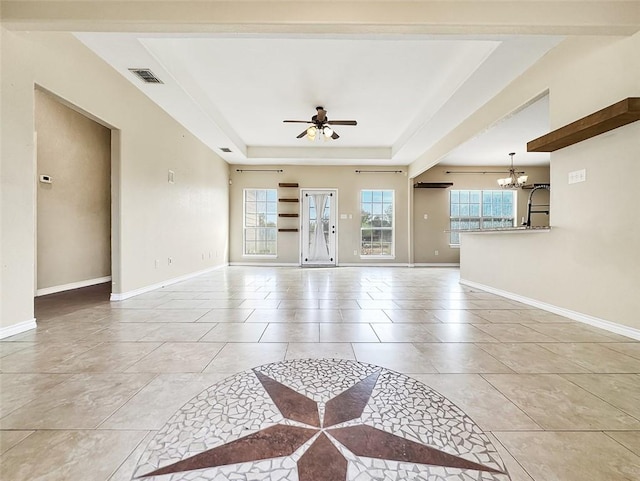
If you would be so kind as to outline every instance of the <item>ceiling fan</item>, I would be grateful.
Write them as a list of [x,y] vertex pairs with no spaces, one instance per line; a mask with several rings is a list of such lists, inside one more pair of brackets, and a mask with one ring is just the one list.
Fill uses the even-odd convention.
[[301,123],[312,124],[297,136],[297,138],[301,138],[305,136],[311,140],[314,140],[319,133],[323,135],[327,138],[337,139],[340,137],[332,128],[333,125],[343,125],[356,126],[358,121],[352,120],[329,120],[327,116],[327,111],[321,106],[317,106],[316,108],[317,114],[312,116],[311,121],[295,120],[284,120],[283,123]]

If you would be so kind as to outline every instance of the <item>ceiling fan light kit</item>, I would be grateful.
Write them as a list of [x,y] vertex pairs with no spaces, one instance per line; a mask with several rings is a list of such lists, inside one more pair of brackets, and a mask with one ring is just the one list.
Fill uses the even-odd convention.
[[317,113],[312,117],[310,121],[296,120],[284,120],[283,123],[303,123],[312,124],[296,137],[300,139],[306,136],[309,141],[314,141],[322,135],[325,140],[331,139],[335,140],[340,137],[333,128],[332,125],[339,125],[356,126],[358,121],[352,120],[336,120],[332,121],[328,119],[326,110],[321,106],[316,107],[316,108]]

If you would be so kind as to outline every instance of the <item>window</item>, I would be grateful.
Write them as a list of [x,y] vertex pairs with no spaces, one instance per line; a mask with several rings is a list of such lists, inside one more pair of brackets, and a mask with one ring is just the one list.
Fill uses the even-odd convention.
[[276,255],[277,231],[277,191],[274,189],[244,189],[244,255]]
[[390,190],[363,190],[361,193],[361,256],[379,256],[392,257],[394,254],[394,191]]
[[451,190],[450,195],[450,244],[459,245],[459,233],[454,231],[513,227],[515,223],[515,211],[516,205],[515,198],[516,192],[512,190]]

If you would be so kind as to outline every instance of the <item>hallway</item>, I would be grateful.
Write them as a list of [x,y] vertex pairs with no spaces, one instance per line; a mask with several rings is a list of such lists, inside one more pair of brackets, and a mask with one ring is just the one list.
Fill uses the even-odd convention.
[[[295,359],[329,359],[358,361],[347,366],[382,366],[385,373],[436,391],[469,416],[499,453],[512,481],[632,480],[640,478],[640,342],[458,284],[459,272],[454,268],[356,268],[310,269],[277,267],[228,267],[120,302],[108,303],[88,289],[86,300],[71,308],[67,294],[49,298],[47,309],[38,308],[38,329],[0,341],[0,408],[1,478],[9,480],[130,480],[149,444],[183,405],[213,385],[228,386],[231,375],[240,380],[255,367]],[[507,476],[458,478],[507,480]],[[274,475],[260,478],[242,477],[232,479],[284,479]],[[152,479],[196,479],[160,475]]]

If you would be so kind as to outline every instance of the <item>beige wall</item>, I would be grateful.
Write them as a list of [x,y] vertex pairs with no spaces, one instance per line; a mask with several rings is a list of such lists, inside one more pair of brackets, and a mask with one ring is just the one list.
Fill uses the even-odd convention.
[[[33,93],[37,83],[113,127],[114,183],[112,194],[117,221],[112,224],[115,292],[125,292],[226,261],[228,209],[227,165],[133,87],[67,34],[9,33],[3,27],[1,45],[1,132],[0,141],[1,300],[0,328],[33,318],[35,193]],[[549,234],[522,236],[510,242],[489,240],[491,236],[467,235],[474,240],[463,248],[462,275],[493,286],[611,320],[638,327],[637,313],[639,228],[626,211],[621,215],[612,214],[611,207],[634,206],[637,200],[632,187],[620,187],[625,179],[637,174],[638,130],[637,124],[552,154],[551,180],[554,186],[551,223],[558,226]],[[410,165],[411,177],[424,172],[454,148],[549,89],[553,128],[639,92],[638,35],[632,38],[598,37],[569,38]],[[24,2],[13,3],[13,20],[27,29],[27,20],[53,14]],[[557,14],[549,4],[545,20],[555,33],[567,33],[576,15],[568,8],[565,22],[558,22]],[[82,17],[72,25],[106,29],[103,9],[83,9],[100,22]],[[587,167],[587,183],[563,187],[567,168]],[[495,23],[491,10],[479,21],[475,11],[467,16],[482,32]],[[624,34],[637,28],[636,15],[621,12],[626,30],[603,30]],[[582,27],[595,32],[601,27],[593,19],[610,17],[594,11]],[[513,25],[525,25],[531,12],[511,9],[522,16],[523,22],[505,22],[504,31],[513,32]],[[389,6],[377,10],[377,21],[388,26]],[[175,168],[179,182],[167,186],[166,170]],[[238,238],[236,203],[232,208],[232,237]],[[173,266],[153,264],[175,254]],[[612,174],[599,172],[604,158]],[[529,259],[525,273],[519,263],[523,257]],[[18,5],[31,11],[15,16]],[[310,188],[318,186],[314,179],[304,178]],[[308,31],[308,22],[301,22],[298,31]],[[607,12],[610,3],[600,2],[601,10]],[[578,210],[556,210],[561,204]],[[259,21],[263,12],[249,12]],[[593,217],[586,223],[579,212]],[[149,19],[146,7],[139,18]],[[426,13],[417,22],[429,23]],[[466,251],[474,262],[466,264]],[[212,252],[212,260],[201,258]],[[342,191],[354,188],[336,186]],[[175,18],[173,10],[167,22]]]
[[[632,180],[640,175],[640,121],[557,151],[551,154],[551,232],[547,234],[517,235],[495,235],[467,234],[462,241],[461,278],[500,289],[589,316],[640,330],[638,293],[640,289],[640,228],[636,213],[637,193]],[[640,65],[637,54],[640,49],[640,33],[630,38],[593,41],[590,46],[572,60],[545,66],[550,94],[551,125],[556,128],[629,96],[637,96],[640,91]],[[568,172],[586,168],[586,182],[568,185]]]
[[[35,237],[34,86],[38,85],[114,129],[112,149],[113,188],[113,293],[123,293],[224,264],[227,260],[228,232],[228,165],[118,73],[99,59],[69,34],[10,32],[2,28],[2,51],[1,134],[2,308],[0,328],[33,320]],[[166,182],[169,168],[176,172],[176,184]]]
[[[329,188],[338,190],[338,264],[363,263],[408,263],[408,178],[403,174],[387,173],[383,174],[367,173],[357,174],[354,170],[402,170],[406,173],[406,168],[397,167],[335,166],[260,166],[260,169],[282,169],[283,173],[248,172],[238,173],[237,169],[255,169],[255,166],[232,165],[230,170],[232,183],[230,190],[230,261],[239,263],[256,262],[300,264],[300,233],[278,233],[277,258],[256,258],[252,256],[243,256],[242,240],[243,188],[278,188],[278,182],[297,182],[300,189]],[[363,189],[390,189],[395,191],[395,259],[360,258],[360,217],[359,192]],[[295,218],[278,219],[281,227],[294,227]],[[299,195],[295,189],[279,189],[281,196],[291,197]],[[294,212],[292,205],[279,205],[280,212]],[[352,215],[351,219],[340,219],[340,214]]]
[[61,286],[111,276],[110,226],[111,216],[110,194],[111,184],[111,134],[109,129],[65,106],[49,94],[35,90],[35,122],[37,146],[37,175],[47,174],[53,178],[53,184],[37,182],[37,289]]
[[[496,179],[501,176],[497,174],[447,174],[446,171],[504,171],[506,166],[476,166],[470,167],[437,165],[416,178],[414,182],[453,182],[454,186],[446,189],[430,189],[422,188],[414,189],[413,198],[414,207],[413,211],[414,263],[458,263],[460,259],[460,249],[449,245],[449,222],[449,193],[451,189],[464,190],[498,190]],[[517,167],[529,176],[528,183],[549,183],[549,167]],[[527,216],[527,203],[530,190],[518,189],[516,193],[517,201],[517,225]],[[548,225],[549,217],[543,214],[535,214],[532,218],[532,225]],[[550,198],[547,190],[535,193],[534,203],[548,203]],[[437,249],[438,255],[434,254]]]

